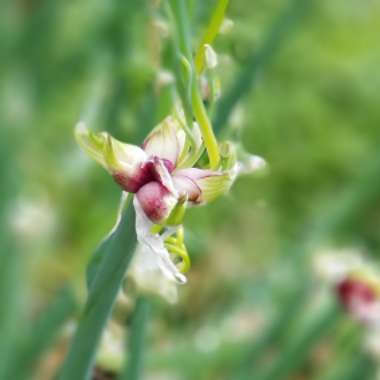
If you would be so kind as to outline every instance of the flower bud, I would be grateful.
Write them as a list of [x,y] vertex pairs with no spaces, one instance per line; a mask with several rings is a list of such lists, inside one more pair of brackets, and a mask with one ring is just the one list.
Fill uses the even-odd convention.
[[233,28],[234,28],[234,24],[233,20],[229,19],[230,18],[225,18],[222,23],[220,30],[221,35],[222,34],[226,34],[230,33]]
[[217,54],[216,53],[212,46],[208,44],[205,44],[204,47],[204,54],[205,64],[208,69],[213,69],[217,66],[218,62]]
[[223,170],[229,170],[233,168],[236,165],[237,161],[237,152],[236,145],[229,141],[226,141],[219,145],[219,150],[221,157],[221,166]]

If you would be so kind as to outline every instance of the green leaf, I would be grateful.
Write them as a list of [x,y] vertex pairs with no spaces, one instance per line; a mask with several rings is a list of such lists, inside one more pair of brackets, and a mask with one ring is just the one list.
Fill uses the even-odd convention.
[[115,233],[110,236],[109,241],[105,242],[101,247],[106,250],[102,253],[104,256],[100,263],[99,268],[90,284],[89,294],[87,302],[62,369],[59,379],[64,380],[81,379],[86,380],[91,378],[92,369],[97,349],[102,332],[108,319],[127,269],[134,253],[136,243],[135,224],[135,216],[132,203],[130,203]]

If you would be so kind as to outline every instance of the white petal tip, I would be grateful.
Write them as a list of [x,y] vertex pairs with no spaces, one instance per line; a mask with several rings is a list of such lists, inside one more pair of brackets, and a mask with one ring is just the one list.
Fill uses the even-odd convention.
[[263,170],[267,167],[267,163],[262,157],[254,155],[249,155],[251,156],[247,157],[242,161],[237,163],[235,170],[236,174],[240,175],[249,174],[259,171]]
[[214,50],[211,45],[207,44],[204,45],[205,53],[205,58],[206,66],[210,69],[212,69],[216,67],[218,63],[218,60],[216,52]]
[[87,128],[86,123],[84,121],[80,121],[76,124],[75,129],[76,133],[78,134],[82,134],[86,133],[88,129]]
[[267,163],[262,157],[253,155],[249,158],[248,168],[253,171],[260,170],[264,169],[267,165]]
[[181,284],[186,284],[187,282],[187,277],[180,273],[176,273],[178,274],[175,274],[175,278],[178,283]]

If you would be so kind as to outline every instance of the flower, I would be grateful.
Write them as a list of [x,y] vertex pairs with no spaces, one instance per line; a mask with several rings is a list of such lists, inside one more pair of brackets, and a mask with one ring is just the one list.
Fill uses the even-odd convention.
[[363,258],[361,254],[355,250],[351,249],[341,249],[317,254],[315,262],[315,267],[321,278],[325,280],[333,286],[334,292],[337,299],[344,309],[348,313],[356,320],[369,326],[380,326],[380,275],[373,264]]
[[337,284],[335,289],[339,300],[347,312],[351,314],[355,319],[366,324],[375,325],[380,322],[380,303],[379,280],[376,285],[367,278],[361,278],[352,274],[351,274]]
[[[190,148],[185,131],[182,127],[179,119],[169,116],[152,131],[141,147],[120,142],[105,132],[94,133],[87,129],[83,122],[77,124],[76,135],[79,145],[93,158],[97,161],[109,172],[124,191],[136,194],[137,199],[148,218],[155,223],[160,223],[167,219],[179,200],[185,198],[192,204],[199,204],[211,201],[226,192],[232,183],[232,177],[230,172],[204,169],[184,166],[194,152]],[[199,136],[198,128],[195,123],[193,134]],[[199,147],[199,137],[194,137],[198,142]]]
[[128,274],[142,293],[155,294],[167,301],[169,303],[176,303],[178,295],[176,282],[172,281],[170,277],[166,276],[161,269],[161,263],[157,254],[146,245],[138,244],[134,255],[131,264]]
[[[181,225],[187,206],[200,205],[213,200],[227,192],[239,173],[244,171],[242,165],[237,163],[233,145],[224,147],[223,159],[218,168],[213,170],[195,166],[204,150],[203,142],[198,124],[194,123],[192,129],[187,128],[181,116],[168,116],[148,135],[141,147],[121,142],[105,132],[95,133],[89,130],[83,122],[78,123],[75,132],[76,139],[85,152],[105,168],[124,192],[134,194],[133,202],[136,213],[136,232],[139,245],[135,261],[145,275],[157,277],[158,272],[168,280],[178,283],[186,283],[186,278],[182,273],[190,264],[184,243]],[[141,273],[135,270],[136,278],[141,280]],[[258,169],[260,165],[251,165],[250,169]],[[116,228],[120,217],[120,213],[116,225],[111,232]],[[136,281],[141,283],[142,288],[147,287],[140,281]]]

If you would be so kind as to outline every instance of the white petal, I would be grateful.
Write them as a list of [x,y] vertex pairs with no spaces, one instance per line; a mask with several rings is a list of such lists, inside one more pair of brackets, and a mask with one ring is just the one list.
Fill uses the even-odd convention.
[[194,180],[188,177],[183,175],[174,175],[173,178],[173,183],[179,195],[181,196],[185,195],[190,202],[198,202],[200,198],[201,194],[201,190]]
[[196,149],[198,149],[202,146],[203,140],[201,131],[198,123],[196,122],[194,122],[192,131],[193,137],[195,141]]
[[313,253],[313,268],[315,272],[320,278],[328,283],[336,284],[344,279],[349,273],[361,271],[366,267],[361,253],[355,249],[345,248],[341,249],[327,248],[322,248]]
[[158,234],[152,234],[151,229],[152,231],[153,224],[145,214],[136,196],[134,198],[134,204],[136,215],[136,230],[138,242],[155,253],[157,260],[157,264],[164,275],[170,279],[174,280],[179,283],[183,284],[187,281],[186,277],[182,274],[171,260],[170,255],[164,244],[165,237]]
[[122,143],[105,132],[95,133],[87,128],[84,122],[80,122],[76,125],[75,132],[75,136],[78,143],[85,152],[103,166],[107,170],[111,173],[122,172],[123,175],[127,177],[134,175],[137,169],[142,163],[146,161],[147,157],[146,153],[139,147],[134,145]]
[[146,245],[138,244],[128,274],[132,277],[140,291],[156,294],[160,296],[170,303],[175,303],[178,297],[177,286],[177,282],[172,279],[165,276],[161,270],[158,255]]
[[149,135],[143,144],[143,148],[148,156],[154,156],[162,159],[166,159],[170,161],[175,165],[184,147],[185,140],[183,131],[178,120],[171,116],[169,116],[162,121]]
[[216,67],[218,63],[218,58],[216,53],[212,46],[208,44],[205,44],[204,47],[204,51],[205,63],[207,67],[207,68],[212,69]]
[[140,166],[147,160],[147,155],[139,146],[123,143],[110,136],[109,135],[106,153],[107,164],[108,163],[111,170],[116,171],[120,170],[127,175],[130,176],[134,175]]
[[266,162],[262,157],[255,155],[247,154],[247,155],[243,157],[243,159],[238,162],[232,170],[236,172],[236,175],[244,175],[253,173],[257,171],[262,170],[267,167],[267,163]]

